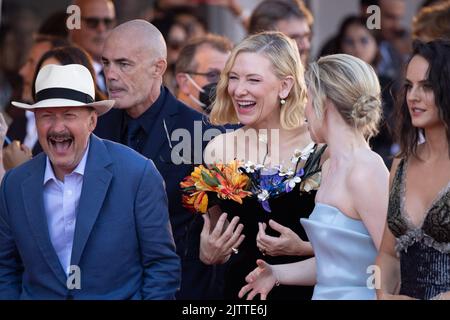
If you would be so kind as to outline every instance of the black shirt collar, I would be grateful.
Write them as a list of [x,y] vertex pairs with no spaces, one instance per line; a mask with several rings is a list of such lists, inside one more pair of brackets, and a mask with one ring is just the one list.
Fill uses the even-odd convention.
[[[156,101],[142,114],[135,120],[139,122],[142,129],[145,131],[146,135],[148,135],[153,127],[158,116],[162,110],[167,94],[167,89],[161,85],[160,94]],[[126,133],[126,129],[128,122],[131,118],[126,112],[125,120],[124,133]]]

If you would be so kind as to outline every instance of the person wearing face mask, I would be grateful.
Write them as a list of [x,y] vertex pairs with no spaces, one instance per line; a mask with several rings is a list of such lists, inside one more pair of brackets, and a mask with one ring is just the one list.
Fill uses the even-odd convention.
[[224,67],[233,46],[229,39],[215,34],[207,34],[207,35],[193,39],[182,49],[177,60],[175,68],[176,78],[177,85],[179,89],[177,98],[195,110],[208,115],[210,109],[211,99],[214,93],[216,85],[220,77],[220,74]]
[[[208,73],[196,73],[194,75],[205,76],[208,81],[212,81],[201,88],[194,79],[187,73],[185,73],[186,78],[192,86],[187,90],[191,91],[190,88],[194,88],[193,93],[189,92],[187,95],[190,100],[191,107],[196,110],[202,113],[209,114],[210,112],[210,106],[214,98],[217,84],[217,78],[220,77],[220,73],[217,71],[212,71]],[[179,94],[180,96],[183,94]]]

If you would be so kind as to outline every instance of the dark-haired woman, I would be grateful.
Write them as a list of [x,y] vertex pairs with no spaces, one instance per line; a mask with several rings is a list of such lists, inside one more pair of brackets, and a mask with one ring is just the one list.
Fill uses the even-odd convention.
[[435,41],[427,43],[417,43],[406,71],[405,92],[397,110],[397,134],[401,152],[393,164],[390,177],[391,185],[387,223],[377,263],[380,268],[381,286],[377,293],[379,299],[450,299],[450,120],[450,42]]
[[90,72],[94,80],[95,88],[95,101],[99,101],[107,99],[106,97],[97,86],[96,75],[94,70],[93,63],[91,58],[87,52],[81,48],[77,46],[63,46],[47,51],[41,58],[36,66],[36,69],[34,78],[32,91],[34,96],[35,90],[34,86],[36,77],[39,70],[44,66],[48,64],[66,65],[71,64],[80,64],[86,67]]

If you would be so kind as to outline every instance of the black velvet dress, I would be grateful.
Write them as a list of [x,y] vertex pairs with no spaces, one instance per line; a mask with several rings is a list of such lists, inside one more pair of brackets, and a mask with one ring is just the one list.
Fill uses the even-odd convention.
[[[300,184],[297,183],[294,189],[275,198],[269,199],[271,212],[265,211],[262,206],[255,197],[249,198],[245,198],[242,205],[232,201],[224,201],[221,205],[222,211],[227,212],[230,221],[234,216],[240,216],[240,221],[244,226],[243,233],[245,236],[244,242],[240,245],[238,254],[233,254],[227,265],[225,272],[225,299],[238,299],[238,293],[242,287],[246,284],[245,279],[248,273],[255,269],[257,259],[262,259],[271,264],[281,264],[295,262],[309,258],[310,257],[288,256],[280,256],[274,257],[267,255],[263,256],[256,244],[256,238],[258,231],[258,222],[267,222],[271,219],[291,229],[299,235],[301,239],[308,241],[305,231],[300,223],[300,218],[308,218],[314,207],[315,191],[299,193],[299,188]],[[268,299],[277,300],[308,300],[312,297],[313,287],[288,286],[281,285],[272,289],[268,296]],[[268,226],[265,233],[274,236],[280,235]]]

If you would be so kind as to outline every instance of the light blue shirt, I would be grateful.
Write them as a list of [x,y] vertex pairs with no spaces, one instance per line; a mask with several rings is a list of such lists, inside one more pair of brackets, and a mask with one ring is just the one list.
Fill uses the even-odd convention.
[[82,159],[72,173],[64,176],[64,182],[57,179],[54,172],[48,157],[46,159],[46,166],[43,185],[44,185],[44,207],[49,231],[50,239],[62,266],[67,276],[69,273],[70,264],[76,221],[76,215],[79,203],[82,188],[84,172],[89,148],[89,143]]

